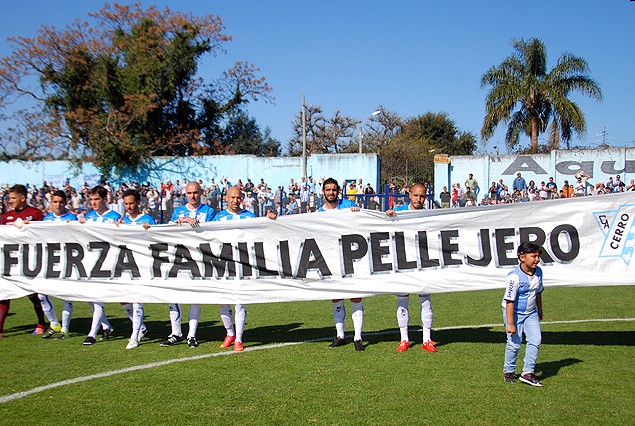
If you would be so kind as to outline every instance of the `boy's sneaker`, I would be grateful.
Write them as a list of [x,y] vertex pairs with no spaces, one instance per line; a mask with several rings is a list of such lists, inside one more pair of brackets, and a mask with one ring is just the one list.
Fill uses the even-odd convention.
[[356,351],[364,351],[365,349],[365,348],[363,344],[362,340],[355,340],[354,342],[354,346]]
[[519,376],[512,372],[505,372],[504,375],[504,381],[508,383],[514,383],[517,381],[518,377]]
[[90,336],[87,336],[82,344],[82,345],[87,346],[88,346],[92,345],[96,343],[96,339]]
[[535,387],[542,387],[543,385],[536,377],[534,373],[525,373],[518,377],[518,379],[522,382]]
[[103,329],[102,336],[100,339],[101,340],[106,340],[113,336],[114,334],[114,329],[112,328],[106,328],[108,329]]
[[235,341],[236,340],[236,336],[231,336],[227,335],[222,343],[219,347],[223,349],[229,348]]
[[177,345],[183,342],[184,338],[181,336],[174,335],[171,335],[159,345],[163,347],[173,346]]
[[61,331],[54,337],[57,339],[61,340],[65,340],[68,336],[67,332]]
[[340,338],[336,337],[333,342],[329,345],[329,348],[339,347],[344,345],[346,344],[346,340],[344,338]]
[[236,341],[235,341],[233,350],[236,352],[241,352],[244,350],[244,346],[242,342]]
[[134,339],[130,339],[126,347],[126,349],[133,349],[138,347],[139,346],[139,342],[138,341]]
[[405,352],[411,347],[410,343],[408,341],[404,340],[399,343],[397,351],[400,353]]
[[190,348],[195,348],[199,346],[199,344],[196,338],[197,337],[191,337],[189,338],[188,339],[188,344]]
[[422,350],[427,351],[433,353],[437,352],[437,349],[435,348],[436,342],[429,340],[422,344]]

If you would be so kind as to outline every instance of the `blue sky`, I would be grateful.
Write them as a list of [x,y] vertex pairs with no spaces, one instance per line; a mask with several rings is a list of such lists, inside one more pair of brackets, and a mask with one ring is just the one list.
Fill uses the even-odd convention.
[[[360,120],[380,106],[404,117],[414,117],[429,112],[447,112],[460,129],[479,135],[485,110],[486,90],[480,87],[480,76],[512,53],[511,39],[539,37],[547,47],[549,69],[566,50],[587,60],[593,77],[600,83],[605,98],[601,103],[576,95],[572,97],[586,114],[587,130],[585,135],[572,141],[573,145],[596,146],[604,139],[611,145],[635,147],[635,124],[634,113],[635,91],[633,43],[635,39],[635,3],[627,0],[538,0],[523,2],[506,0],[404,1],[349,1],[323,0],[318,2],[288,1],[189,0],[185,1],[141,1],[145,5],[153,4],[187,12],[220,15],[233,41],[227,45],[227,55],[206,60],[199,70],[205,79],[217,78],[221,70],[240,60],[248,61],[259,67],[274,91],[275,104],[256,103],[249,105],[249,112],[262,128],[268,126],[284,147],[292,134],[292,119],[300,110],[302,93],[308,104],[319,105],[329,117],[339,110],[344,114]],[[5,38],[15,35],[32,36],[41,24],[50,24],[61,27],[78,17],[84,19],[88,11],[98,10],[104,2],[80,0],[38,0],[16,1],[4,1],[0,31],[0,56],[6,55],[10,48]],[[494,145],[503,146],[504,128],[500,126],[494,137],[478,150],[492,153]],[[529,144],[526,137],[520,143]]]

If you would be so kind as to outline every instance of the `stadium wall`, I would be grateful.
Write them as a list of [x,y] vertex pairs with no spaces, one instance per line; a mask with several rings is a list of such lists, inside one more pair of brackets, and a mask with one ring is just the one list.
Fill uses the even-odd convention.
[[[202,180],[207,185],[213,177],[217,183],[226,176],[232,184],[241,178],[244,184],[249,177],[256,184],[262,179],[274,188],[278,185],[287,185],[292,177],[298,181],[303,175],[302,157],[258,157],[251,155],[233,155],[227,156],[182,157],[157,157],[141,167],[137,173],[125,173],[111,178],[109,183],[116,184],[135,181],[142,183],[148,181],[155,185],[162,181],[173,180]],[[80,168],[73,167],[68,161],[19,161],[0,162],[0,184],[28,183],[39,186],[45,181],[50,182],[59,187],[68,179],[73,187],[81,187],[85,181],[91,186],[100,183],[100,172],[90,163],[86,163]],[[307,175],[319,181],[320,177],[334,177],[340,182],[346,180],[361,179],[377,188],[379,183],[379,157],[375,154],[315,154],[307,158]]]
[[539,186],[542,181],[547,182],[551,176],[560,189],[566,179],[572,185],[576,180],[574,176],[579,170],[583,170],[591,177],[588,181],[594,185],[599,182],[607,182],[609,177],[621,176],[621,180],[627,184],[635,177],[635,148],[611,148],[607,149],[581,150],[557,150],[547,154],[458,156],[435,156],[435,179],[434,186],[435,200],[445,185],[450,190],[453,183],[460,182],[462,187],[471,172],[480,185],[479,199],[483,196],[492,183],[501,180],[511,188],[517,172],[520,172],[528,184],[532,179]]

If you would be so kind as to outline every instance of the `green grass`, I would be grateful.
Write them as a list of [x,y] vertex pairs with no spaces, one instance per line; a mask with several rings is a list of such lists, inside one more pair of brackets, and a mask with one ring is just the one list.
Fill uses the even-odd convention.
[[[335,349],[325,348],[334,334],[330,301],[247,306],[249,311],[245,338],[247,349],[278,343],[305,342],[300,344],[197,359],[66,385],[0,404],[1,425],[74,424],[351,424],[604,424],[632,424],[635,418],[635,367],[635,321],[543,324],[543,341],[536,369],[544,388],[502,383],[502,364],[505,336],[502,326],[469,328],[481,324],[501,324],[501,290],[434,295],[432,300],[435,314],[433,337],[439,343],[436,355],[421,351],[421,340],[418,298],[411,296],[411,340],[416,343],[407,353],[397,354],[396,297],[386,296],[365,299],[365,353],[356,353],[351,344]],[[169,332],[168,310],[166,305],[146,305],[146,321],[151,333],[136,350],[125,350],[130,324],[119,305],[107,304],[107,312],[118,334],[116,338],[87,348],[80,345],[89,326],[90,311],[86,303],[76,302],[71,337],[65,341],[48,341],[32,335],[34,312],[28,299],[13,300],[11,314],[5,326],[8,337],[0,341],[0,397],[63,380],[161,361],[224,352],[217,348],[225,334],[215,306],[204,306],[198,334],[202,346],[193,350],[184,345],[171,348],[159,348],[159,343]],[[635,317],[635,286],[547,289],[544,295],[545,321]],[[352,327],[348,312],[347,331]]]

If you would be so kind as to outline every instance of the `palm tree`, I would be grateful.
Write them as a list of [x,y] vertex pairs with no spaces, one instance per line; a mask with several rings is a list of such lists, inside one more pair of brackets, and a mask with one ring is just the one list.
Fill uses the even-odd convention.
[[504,60],[499,66],[490,68],[482,77],[481,87],[492,86],[486,98],[486,113],[481,131],[481,136],[484,141],[492,137],[495,129],[501,121],[508,124],[505,141],[509,148],[515,147],[518,143],[520,133],[523,132],[531,138],[530,152],[534,153],[538,151],[538,136],[548,128],[549,120],[552,120],[550,140],[556,143],[551,147],[557,149],[560,139],[568,143],[574,131],[578,136],[586,131],[586,125],[584,115],[577,104],[568,99],[569,94],[574,90],[597,100],[602,100],[602,93],[598,83],[588,75],[589,69],[586,60],[568,53],[562,54],[554,68],[547,73],[545,45],[539,39],[533,38],[528,41],[521,39],[511,42],[515,52]]

